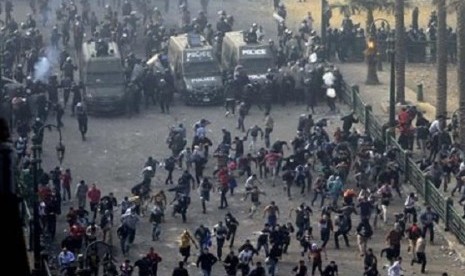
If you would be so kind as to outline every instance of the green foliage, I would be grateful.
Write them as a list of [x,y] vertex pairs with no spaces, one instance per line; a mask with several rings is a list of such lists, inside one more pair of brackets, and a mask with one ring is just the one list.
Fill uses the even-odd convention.
[[340,13],[344,15],[344,16],[348,16],[356,14],[360,14],[362,12],[368,12],[372,13],[374,11],[384,11],[388,13],[392,13],[395,8],[395,0],[344,0],[340,3],[333,4],[329,7],[339,9]]
[[33,183],[33,178],[32,173],[28,170],[23,170],[19,171],[18,168],[15,173],[15,174],[18,191],[19,196],[23,198],[28,204],[30,206],[32,206],[34,200]]

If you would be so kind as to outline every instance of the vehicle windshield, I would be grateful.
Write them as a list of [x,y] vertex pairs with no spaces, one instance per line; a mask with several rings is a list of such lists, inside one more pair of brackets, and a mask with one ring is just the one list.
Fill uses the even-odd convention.
[[219,70],[217,64],[213,61],[206,61],[204,62],[194,62],[184,63],[183,65],[183,69],[184,75],[189,76],[204,75],[202,76],[210,75],[214,75],[219,73]]
[[248,72],[266,72],[268,68],[272,66],[270,59],[242,59],[237,63],[243,66]]
[[122,85],[124,81],[122,75],[118,73],[105,73],[101,74],[89,73],[87,74],[86,85],[89,86],[118,86]]

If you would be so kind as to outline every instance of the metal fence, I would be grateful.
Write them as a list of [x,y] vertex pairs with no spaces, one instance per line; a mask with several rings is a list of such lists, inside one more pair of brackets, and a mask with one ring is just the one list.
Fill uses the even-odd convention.
[[[27,200],[22,199],[20,204],[21,218],[23,225],[23,227],[25,227],[27,231],[27,236],[25,236],[25,239],[27,239],[27,242],[32,249],[33,244],[32,235],[32,225],[33,217],[31,214],[30,209],[26,201]],[[43,274],[45,276],[52,276],[54,275],[51,268],[49,262],[44,259],[40,261],[44,262],[42,264],[44,269]]]
[[426,204],[433,208],[444,222],[446,231],[452,232],[462,244],[465,244],[465,221],[460,213],[455,207],[451,198],[442,194],[419,168],[415,162],[411,157],[411,153],[400,146],[393,135],[387,135],[385,126],[386,124],[376,117],[372,111],[372,107],[364,102],[360,95],[358,86],[350,86],[344,83],[340,96],[343,101],[351,106],[356,115],[365,126],[365,130],[375,139],[380,139],[390,146],[398,149],[397,160],[405,178],[405,182],[411,185],[424,199]]

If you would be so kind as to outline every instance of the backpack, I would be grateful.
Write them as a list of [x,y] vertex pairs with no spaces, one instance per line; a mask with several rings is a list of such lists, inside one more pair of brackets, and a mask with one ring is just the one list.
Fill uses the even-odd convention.
[[128,231],[127,226],[123,224],[121,224],[117,229],[117,234],[120,239],[122,239],[126,237],[128,233]]
[[174,158],[169,157],[171,158],[167,158],[165,161],[165,166],[163,167],[167,170],[169,170],[173,168],[174,168],[175,163],[173,159]]
[[420,237],[421,233],[421,231],[419,227],[412,227],[409,232],[409,234],[408,238],[411,240],[415,240]]
[[108,224],[109,226],[110,221],[108,217],[106,216],[101,216],[100,225],[101,228],[103,229],[107,227]]
[[366,238],[368,238],[372,236],[373,232],[373,231],[370,225],[363,225],[360,232],[360,235]]

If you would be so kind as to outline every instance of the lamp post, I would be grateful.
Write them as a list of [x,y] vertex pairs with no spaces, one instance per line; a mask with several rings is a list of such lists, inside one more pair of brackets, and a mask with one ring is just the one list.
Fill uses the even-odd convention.
[[367,64],[367,75],[366,84],[369,85],[375,85],[380,83],[378,78],[377,71],[377,55],[378,49],[376,39],[374,35],[370,35],[370,36],[367,41],[367,47],[365,51],[366,60]]
[[61,166],[65,153],[65,147],[62,142],[62,135],[60,127],[52,124],[48,124],[41,127],[37,132],[37,134],[32,137],[32,150],[33,156],[31,161],[33,174],[33,188],[35,199],[34,198],[33,217],[33,246],[34,264],[34,268],[33,275],[41,275],[44,270],[43,263],[41,256],[41,228],[39,216],[39,204],[40,204],[38,196],[39,178],[39,172],[41,160],[40,154],[41,150],[41,146],[38,135],[43,135],[44,129],[47,128],[51,130],[52,127],[58,130],[59,136],[59,142],[56,148],[57,157]]
[[377,74],[377,70],[382,71],[382,66],[381,61],[379,55],[379,49],[376,34],[377,30],[376,29],[376,22],[382,21],[386,26],[388,31],[390,31],[390,24],[386,19],[382,18],[378,18],[373,21],[368,30],[369,34],[366,47],[365,54],[368,67],[366,84],[371,85],[375,85],[380,83]]

